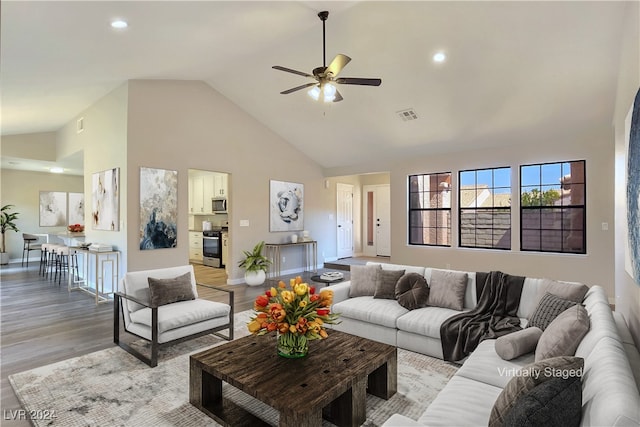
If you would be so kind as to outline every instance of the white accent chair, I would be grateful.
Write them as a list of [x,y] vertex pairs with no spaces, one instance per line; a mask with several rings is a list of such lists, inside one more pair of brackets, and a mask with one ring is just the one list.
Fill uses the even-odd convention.
[[[196,282],[192,266],[188,265],[126,273],[120,284],[120,290],[114,294],[114,343],[150,366],[157,366],[159,349],[167,345],[209,334],[213,334],[227,340],[233,340],[234,292],[211,285],[200,284]],[[187,301],[181,301],[159,306],[153,306],[150,301],[150,296],[148,278],[165,279],[175,278],[186,273],[191,273],[192,289],[196,299]],[[148,357],[119,340],[120,329],[119,320],[120,311],[122,312],[124,331],[151,342],[151,356]],[[198,298],[197,285],[204,286],[226,292],[230,295],[228,304]],[[226,336],[218,332],[225,329],[229,331]]]

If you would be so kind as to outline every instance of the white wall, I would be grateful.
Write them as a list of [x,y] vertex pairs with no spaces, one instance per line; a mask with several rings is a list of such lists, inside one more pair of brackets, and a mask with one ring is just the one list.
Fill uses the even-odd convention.
[[625,127],[625,119],[632,106],[635,95],[640,87],[640,53],[638,43],[640,39],[640,26],[638,18],[640,14],[640,2],[630,2],[627,7],[626,21],[620,59],[620,70],[614,120],[615,132],[615,224],[615,277],[616,311],[620,311],[624,316],[635,340],[636,346],[640,348],[640,284],[635,283],[633,279],[625,270],[624,262],[625,248],[627,244],[625,171],[626,167],[626,149],[625,142],[628,137],[628,131]]
[[[95,243],[103,243],[112,245],[116,249],[126,252],[127,248],[127,233],[131,232],[130,224],[126,221],[127,210],[126,199],[128,189],[127,182],[126,136],[127,128],[127,105],[128,89],[126,84],[111,92],[81,113],[58,132],[57,145],[58,155],[68,155],[83,150],[84,159],[85,230],[85,241]],[[91,180],[92,174],[114,168],[120,168],[120,231],[93,230],[92,225],[92,184]],[[84,132],[78,133],[76,127],[76,120],[80,117],[84,117]],[[127,271],[126,258],[123,254],[121,272]]]
[[[48,173],[49,172],[33,172],[8,169],[1,169],[1,191],[2,199],[0,203],[3,206],[7,204],[15,205],[13,212],[19,212],[17,227],[21,231],[17,233],[10,231],[5,234],[6,242],[11,262],[21,259],[23,242],[21,233],[37,233],[56,234],[66,232],[66,227],[39,227],[39,191],[83,192],[83,177]],[[37,253],[32,251],[31,256],[35,257]]]
[[[272,243],[287,241],[292,233],[269,232],[269,183],[270,179],[304,183],[304,226],[318,242],[318,255],[335,253],[335,238],[329,217],[332,191],[325,189],[321,168],[282,139],[205,83],[193,81],[178,81],[140,80],[129,82],[129,110],[127,154],[128,193],[126,197],[128,230],[127,239],[129,271],[188,263],[188,168],[229,173],[230,280],[234,282],[240,281],[244,273],[237,266],[244,250],[251,249],[260,240]],[[139,170],[140,166],[178,170],[178,200],[179,208],[177,249],[139,251]],[[286,270],[302,266],[302,254],[291,247],[290,253],[283,253],[287,260],[282,267]],[[250,225],[246,227],[239,227],[240,220],[248,220]]]
[[43,132],[38,133],[2,136],[1,141],[2,153],[2,157],[12,157],[45,161],[57,161],[56,142],[56,132]]
[[[613,175],[613,135],[609,129],[602,129],[599,134],[560,136],[554,140],[539,141],[533,138],[526,144],[511,148],[487,149],[408,159],[391,167],[391,182],[392,262],[473,271],[499,270],[512,274],[583,282],[588,285],[602,285],[612,300],[614,295],[613,278]],[[407,175],[451,171],[456,192],[458,170],[510,166],[512,170],[512,251],[457,248],[458,234],[457,196],[452,198],[452,234],[453,248],[412,246],[407,245]],[[519,214],[518,179],[519,165],[531,163],[561,161],[586,159],[587,187],[587,254],[581,255],[532,253],[519,251]],[[602,231],[601,225],[604,221],[610,225],[609,231]]]

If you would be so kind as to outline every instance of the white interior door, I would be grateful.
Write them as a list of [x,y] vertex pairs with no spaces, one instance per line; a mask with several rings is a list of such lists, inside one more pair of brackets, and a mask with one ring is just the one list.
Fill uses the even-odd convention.
[[390,185],[380,185],[376,186],[375,201],[375,222],[376,238],[375,243],[376,251],[376,255],[381,256],[391,256],[390,237]]
[[337,183],[337,212],[336,216],[337,222],[337,258],[344,258],[353,256],[353,185],[347,184]]

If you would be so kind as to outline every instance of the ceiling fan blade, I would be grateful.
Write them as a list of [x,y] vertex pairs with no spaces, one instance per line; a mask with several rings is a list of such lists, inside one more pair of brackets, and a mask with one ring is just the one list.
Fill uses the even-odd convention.
[[313,86],[319,84],[316,82],[312,82],[310,83],[309,83],[280,92],[282,94],[289,94],[296,91],[304,89],[308,87]]
[[327,68],[325,72],[328,76],[330,74],[335,78],[340,72],[351,60],[351,58],[347,56],[342,54],[338,54],[333,60]]
[[343,98],[339,92],[339,91],[336,90],[335,97],[333,101],[334,102],[338,102],[343,100]]
[[307,77],[315,78],[313,75],[303,72],[284,67],[280,66],[274,66],[271,68],[278,70],[295,74]]
[[375,78],[355,78],[346,77],[340,78],[335,79],[335,82],[340,84],[361,85],[376,86],[380,86],[381,82],[381,79]]

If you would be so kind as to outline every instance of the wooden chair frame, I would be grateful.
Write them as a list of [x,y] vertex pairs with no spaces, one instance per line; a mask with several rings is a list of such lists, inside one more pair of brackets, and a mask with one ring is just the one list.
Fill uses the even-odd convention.
[[[167,346],[202,336],[212,334],[228,341],[233,340],[234,332],[234,291],[211,285],[196,283],[197,286],[201,286],[225,292],[229,294],[229,304],[230,308],[229,319],[229,323],[170,341],[163,343],[158,343],[158,306],[154,306],[137,298],[127,295],[121,292],[114,292],[114,343],[143,362],[152,367],[156,367],[158,363],[158,356],[159,350]],[[152,316],[152,328],[151,326],[152,339],[150,340],[127,330],[124,321],[124,307],[120,308],[123,305],[122,298],[135,302],[146,307],[151,308]],[[128,333],[151,343],[151,356],[148,357],[125,343],[120,341],[120,328],[119,315],[122,314],[124,331]],[[229,328],[229,332],[227,336],[223,335],[219,331]]]

